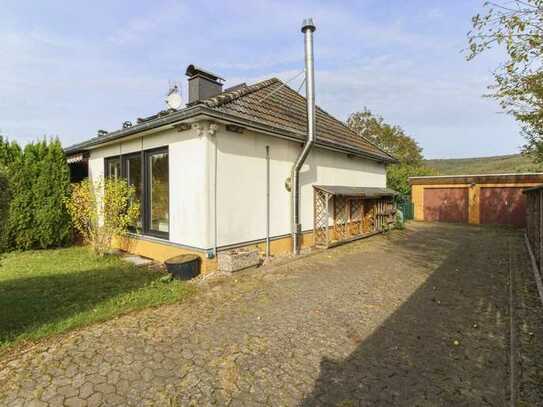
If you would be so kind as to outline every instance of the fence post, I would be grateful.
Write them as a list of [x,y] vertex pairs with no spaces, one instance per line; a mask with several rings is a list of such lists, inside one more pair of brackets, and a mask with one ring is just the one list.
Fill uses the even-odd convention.
[[538,268],[541,274],[542,263],[543,263],[542,259],[543,249],[543,240],[541,234],[543,230],[543,190],[539,190],[536,195],[538,203],[537,207],[538,211],[538,215],[537,234],[539,251]]

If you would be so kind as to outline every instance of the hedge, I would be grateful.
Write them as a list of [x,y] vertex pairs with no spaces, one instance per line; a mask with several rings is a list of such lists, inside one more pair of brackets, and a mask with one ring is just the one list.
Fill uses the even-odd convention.
[[40,141],[28,144],[22,149],[15,143],[8,144],[0,138],[0,164],[4,163],[6,169],[9,187],[10,199],[5,236],[7,240],[6,244],[9,249],[26,250],[64,246],[70,242],[72,234],[71,222],[64,201],[69,194],[70,184],[69,171],[60,142],[56,139],[49,141]]
[[8,179],[6,175],[3,170],[0,170],[0,254],[7,248],[7,225],[8,221],[9,201],[9,196]]

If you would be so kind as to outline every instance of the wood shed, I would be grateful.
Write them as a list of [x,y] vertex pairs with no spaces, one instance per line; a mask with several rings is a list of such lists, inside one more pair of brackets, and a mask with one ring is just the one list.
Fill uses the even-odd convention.
[[526,197],[522,192],[525,188],[534,186],[543,183],[543,173],[519,173],[511,174],[468,175],[411,177],[409,181],[411,188],[411,197],[414,207],[414,220],[433,221],[478,224],[507,224],[521,227],[525,226],[526,208]]
[[326,248],[372,235],[386,230],[394,221],[394,215],[396,210],[393,198],[399,193],[389,188],[313,185],[314,195],[314,243],[316,247]]

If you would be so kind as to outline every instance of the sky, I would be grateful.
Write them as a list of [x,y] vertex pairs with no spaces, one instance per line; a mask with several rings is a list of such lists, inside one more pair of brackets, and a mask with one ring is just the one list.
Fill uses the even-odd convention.
[[[470,17],[482,10],[482,0],[444,0],[274,1],[269,0],[229,1],[133,0],[49,1],[0,0],[0,133],[23,144],[44,136],[58,136],[65,147],[95,136],[98,129],[116,130],[126,121],[153,114],[165,108],[164,99],[170,82],[179,82],[186,100],[186,66],[192,62],[226,78],[225,87],[244,82],[250,83],[274,76],[284,80],[291,78],[303,69],[303,36],[300,30],[303,18],[313,17],[318,30],[314,33],[317,104],[341,120],[366,107],[392,124],[399,125],[421,145],[425,158],[457,158],[518,153],[523,142],[518,126],[511,117],[503,113],[495,100],[483,97],[492,81],[492,72],[504,58],[503,50],[495,50],[470,62],[465,61],[466,34],[470,28]],[[297,90],[301,80],[300,76],[289,84]]]

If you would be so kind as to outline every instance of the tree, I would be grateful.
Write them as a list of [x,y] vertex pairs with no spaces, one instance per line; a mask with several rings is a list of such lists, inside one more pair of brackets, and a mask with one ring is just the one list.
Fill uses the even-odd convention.
[[350,115],[347,121],[347,125],[361,136],[395,157],[402,163],[417,165],[421,163],[422,157],[422,149],[413,138],[405,134],[404,130],[400,127],[387,124],[382,117],[374,115],[370,110],[364,107],[363,111],[354,113]]
[[126,235],[129,226],[135,223],[139,217],[139,204],[135,198],[135,188],[129,185],[124,179],[108,178],[94,183],[88,179],[72,186],[71,196],[65,200],[67,207],[75,228],[81,235],[84,241],[92,246],[97,255],[103,255],[111,252],[113,237],[122,237]]
[[4,234],[8,248],[24,250],[63,246],[70,242],[72,233],[71,221],[64,203],[64,199],[69,193],[69,171],[60,142],[56,140],[48,141],[44,140],[27,144],[23,150],[15,142],[9,143],[0,137],[0,168],[6,174],[9,193],[9,209],[5,221],[6,227]]
[[33,189],[33,200],[40,204],[35,206],[34,213],[35,230],[38,234],[34,237],[38,247],[43,248],[67,244],[71,240],[72,234],[70,216],[65,206],[65,199],[70,193],[70,177],[69,170],[61,144],[58,139],[54,139],[48,144],[44,142],[38,144],[40,151],[40,160],[36,165],[37,174],[35,174]]
[[370,141],[399,160],[399,164],[392,164],[387,167],[387,186],[399,192],[404,195],[410,194],[410,187],[408,181],[409,176],[434,175],[435,172],[422,164],[423,157],[422,153],[422,149],[414,139],[406,134],[402,128],[398,126],[394,126],[386,123],[382,117],[374,115],[365,107],[363,111],[354,113],[350,115],[347,121],[347,125],[362,137]]
[[8,179],[6,175],[0,167],[0,254],[7,248],[7,225],[9,209],[10,193],[8,186]]
[[510,0],[498,2],[484,2],[485,13],[475,15],[472,19],[473,30],[468,33],[468,49],[467,59],[471,60],[477,56],[494,47],[504,47],[507,59],[494,70],[494,84],[488,87],[492,92],[489,96],[496,98],[503,109],[514,116],[521,125],[522,132],[527,141],[523,148],[523,152],[533,155],[536,161],[543,162],[543,72],[541,62],[543,55],[543,0]]

